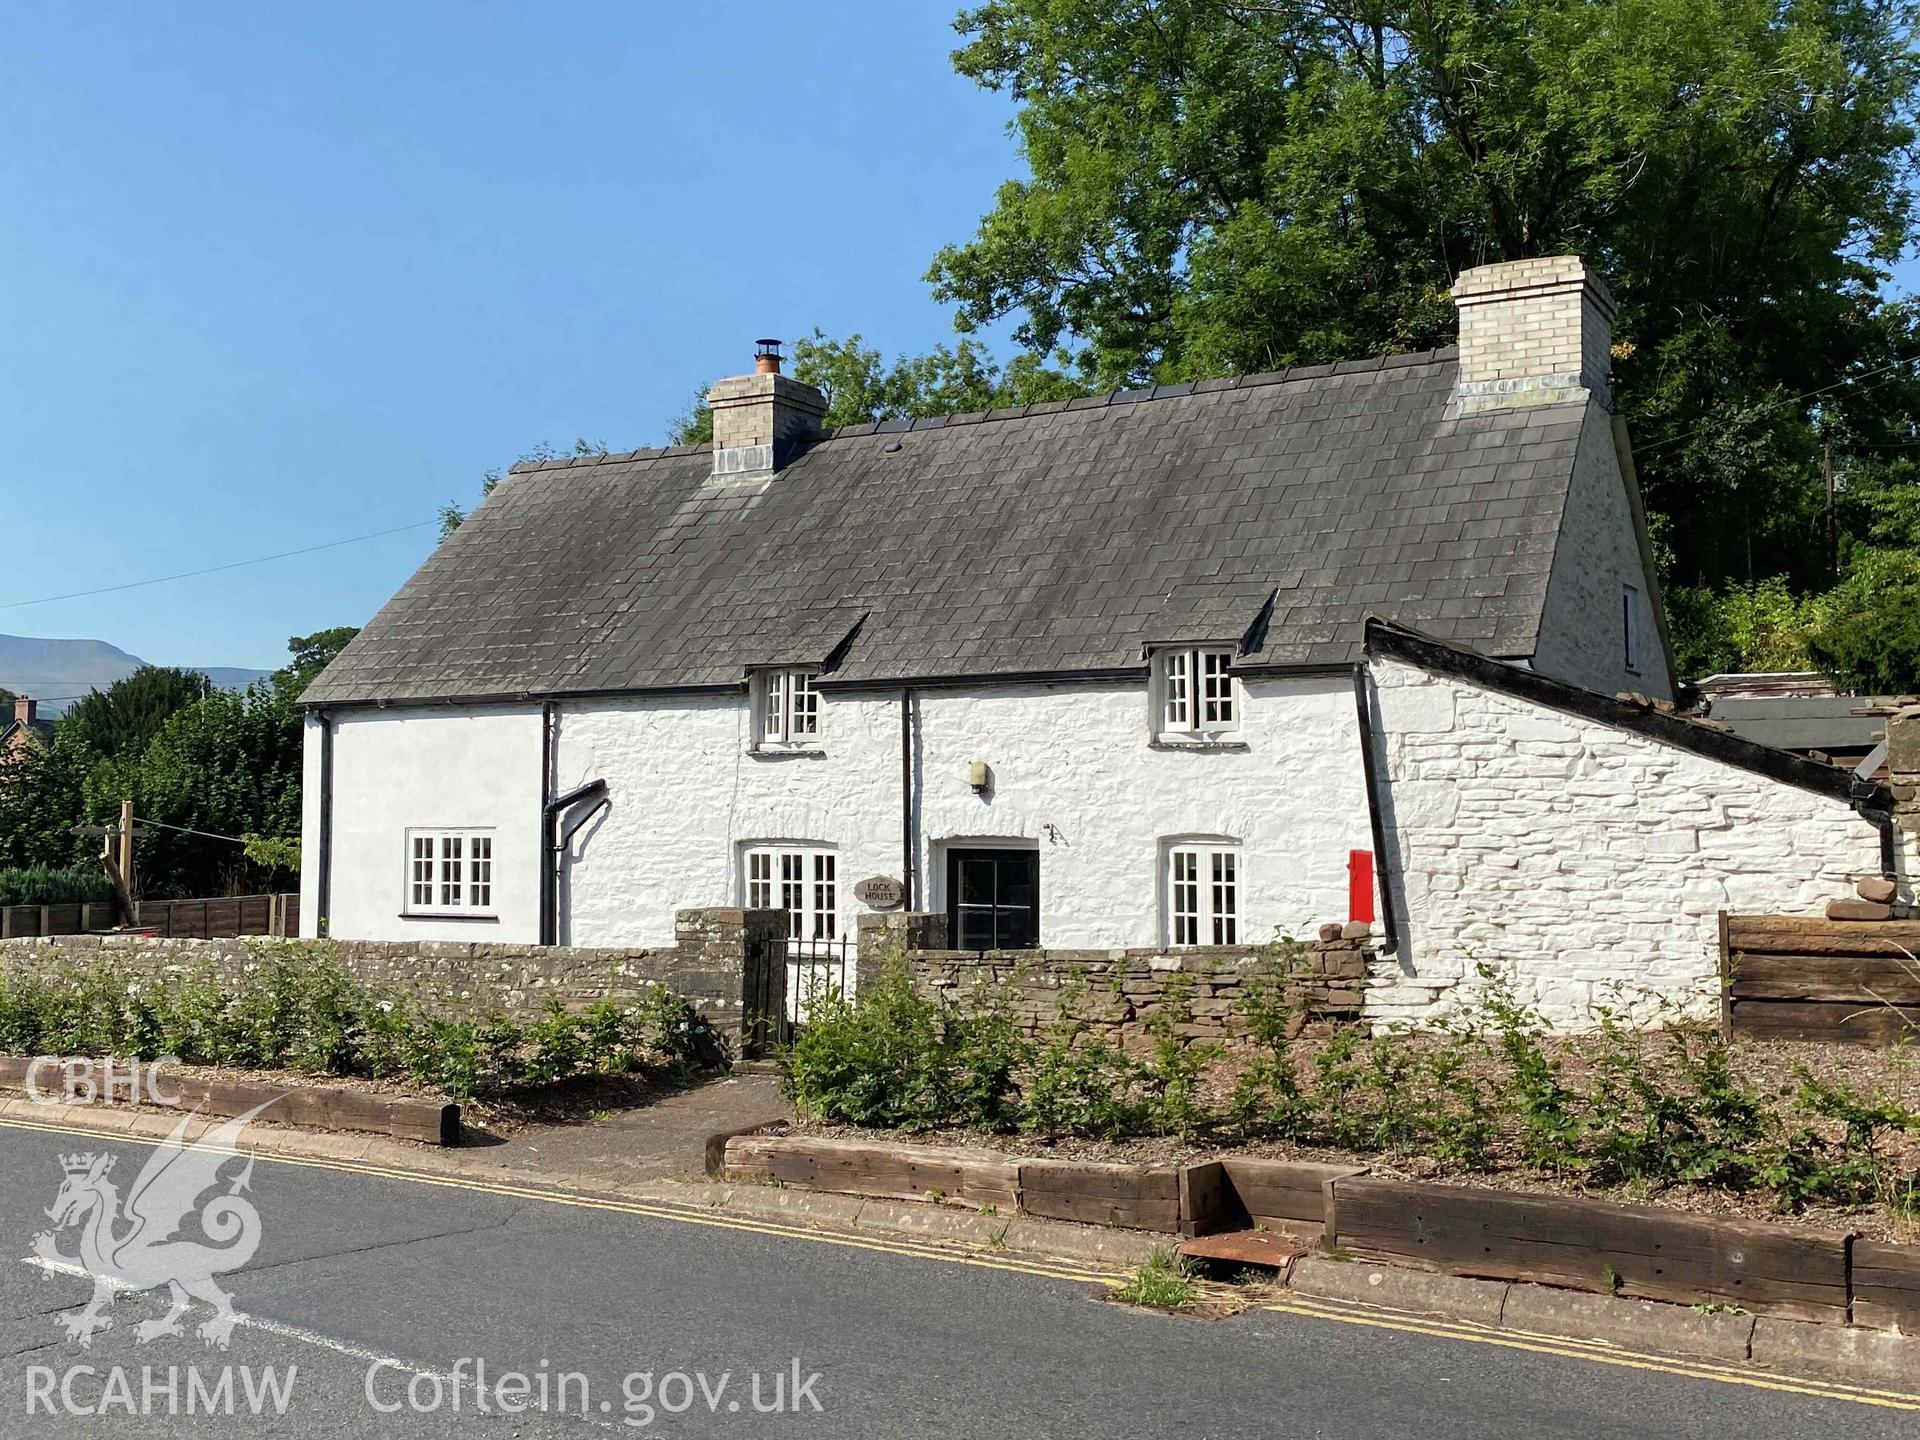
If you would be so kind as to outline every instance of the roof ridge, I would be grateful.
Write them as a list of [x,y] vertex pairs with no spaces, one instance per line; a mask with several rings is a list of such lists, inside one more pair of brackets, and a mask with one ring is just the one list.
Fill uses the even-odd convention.
[[[1103,408],[1226,390],[1249,389],[1326,377],[1455,362],[1458,347],[1447,347],[1242,375],[1125,389],[1063,401],[1034,402],[1027,405],[899,419],[860,422],[827,429],[814,444],[837,439],[944,428],[948,426],[1021,418],[1070,410]],[[563,456],[541,461],[522,461],[512,466],[508,474],[669,458],[712,452],[711,441],[698,444],[653,447],[583,456]]]

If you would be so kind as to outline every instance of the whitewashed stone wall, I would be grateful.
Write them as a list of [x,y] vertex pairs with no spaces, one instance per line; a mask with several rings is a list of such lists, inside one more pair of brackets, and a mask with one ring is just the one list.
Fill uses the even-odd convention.
[[669,943],[677,908],[743,903],[742,851],[754,842],[782,841],[837,847],[842,918],[849,934],[859,908],[850,890],[858,878],[901,871],[899,725],[898,700],[825,698],[820,755],[759,756],[749,753],[749,710],[744,697],[639,697],[561,705],[557,725],[555,793],[598,778],[608,781],[611,804],[604,817],[582,829],[569,849],[562,894],[563,941],[583,946]]
[[[333,829],[329,913],[331,935],[341,939],[438,940],[531,943],[539,939],[538,898],[541,721],[538,705],[402,710],[347,710],[334,712]],[[496,919],[450,919],[406,915],[406,832],[409,827],[488,828],[494,831],[493,880]],[[319,921],[320,721],[309,715],[305,738],[305,765],[301,933],[314,936]],[[673,939],[670,912],[665,942]]]
[[[1059,947],[1139,947],[1163,943],[1161,857],[1166,839],[1217,835],[1241,842],[1244,939],[1259,944],[1280,930],[1299,935],[1321,922],[1347,918],[1347,852],[1372,847],[1351,679],[1340,677],[1251,681],[1244,688],[1243,752],[1189,752],[1149,749],[1147,687],[1013,687],[965,692],[927,691],[919,697],[921,869],[931,878],[930,909],[944,910],[947,848],[1006,840],[1034,844],[1040,851],[1042,944]],[[987,798],[974,795],[966,784],[968,763],[987,761],[995,781]]]
[[[1346,917],[1348,851],[1371,847],[1351,682],[1340,677],[1248,682],[1241,751],[1184,752],[1149,747],[1146,684],[1030,686],[917,692],[913,712],[919,906],[944,909],[946,853],[953,846],[1032,847],[1039,852],[1042,943],[1068,947],[1149,946],[1163,943],[1162,855],[1168,839],[1223,836],[1242,845],[1243,940],[1252,943]],[[574,838],[562,882],[562,943],[590,946],[667,944],[677,909],[744,902],[743,851],[759,841],[831,846],[839,855],[841,926],[851,938],[860,911],[851,887],[867,875],[902,875],[901,698],[896,694],[825,696],[820,754],[770,758],[750,753],[744,697],[636,697],[559,706],[554,791],[604,778],[612,804]],[[333,933],[341,938],[532,939],[538,937],[539,709],[524,707],[491,711],[357,711],[338,715],[334,775]],[[494,826],[497,921],[403,919],[404,834],[408,825]],[[970,790],[967,769],[977,759],[990,765],[994,783],[984,797]],[[318,784],[309,787],[309,854],[317,854]],[[318,725],[309,729],[309,774],[318,776]]]
[[[1673,700],[1669,665],[1656,612],[1657,600],[1643,566],[1608,412],[1592,401],[1587,406],[1552,566],[1533,669],[1608,696],[1628,691]],[[1623,586],[1631,586],[1638,594],[1638,665],[1627,669],[1621,594]]]
[[1386,821],[1406,935],[1401,955],[1378,966],[1367,1012],[1378,1022],[1422,1022],[1448,1010],[1480,960],[1500,965],[1557,1026],[1576,1030],[1593,1024],[1593,1007],[1630,991],[1653,992],[1708,1015],[1717,1004],[1718,912],[1813,913],[1879,867],[1879,833],[1845,804],[1612,726],[1572,716],[1392,660],[1371,666],[1381,724],[1377,743],[1391,786]]

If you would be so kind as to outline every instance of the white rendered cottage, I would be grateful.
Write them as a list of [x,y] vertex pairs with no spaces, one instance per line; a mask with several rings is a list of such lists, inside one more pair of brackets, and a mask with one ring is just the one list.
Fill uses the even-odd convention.
[[763,363],[712,391],[716,443],[518,466],[308,690],[303,917],[310,931],[359,938],[619,945],[670,943],[676,909],[722,904],[786,908],[798,938],[849,936],[868,899],[946,915],[957,947],[1243,945],[1349,917],[1374,921],[1387,951],[1368,1004],[1381,1017],[1421,1018],[1481,959],[1516,962],[1532,995],[1570,1025],[1611,981],[1700,998],[1712,988],[1719,909],[1807,910],[1857,876],[1896,866],[1881,794],[1834,770],[1612,697],[1673,698],[1673,678],[1633,467],[1608,394],[1611,300],[1576,259],[1490,265],[1459,277],[1460,348],[823,433],[821,395]]

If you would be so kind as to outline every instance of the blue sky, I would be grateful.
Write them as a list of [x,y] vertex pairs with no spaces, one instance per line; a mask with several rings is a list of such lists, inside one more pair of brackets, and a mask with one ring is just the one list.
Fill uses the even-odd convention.
[[755,336],[859,332],[891,354],[951,338],[951,319],[919,279],[940,244],[966,237],[1018,163],[1005,128],[1010,106],[951,73],[955,0],[842,0],[834,5],[336,4],[322,6],[107,3],[10,7],[0,30],[0,550],[0,633],[104,638],[157,663],[277,665],[289,635],[367,619],[431,549],[431,527],[267,566],[57,604],[10,604],[420,522],[538,441],[655,444],[699,383],[747,368]]
[[[891,355],[951,338],[950,317],[919,279],[940,244],[966,237],[1019,162],[1005,130],[1011,107],[951,73],[955,0],[756,0],[728,6],[622,3],[98,4],[11,6],[0,24],[0,482],[0,633],[104,638],[155,662],[275,666],[289,635],[367,619],[431,549],[437,506],[475,498],[482,474],[537,444],[585,436],[619,449],[657,441],[700,383],[746,368],[755,336],[859,332]],[[404,533],[265,566],[50,605],[18,602],[412,525]]]

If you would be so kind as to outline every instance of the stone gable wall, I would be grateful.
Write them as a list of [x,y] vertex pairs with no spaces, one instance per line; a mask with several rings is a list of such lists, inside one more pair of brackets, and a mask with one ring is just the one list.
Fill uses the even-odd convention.
[[[1600,1005],[1629,1004],[1640,1019],[1658,1019],[1656,997],[1706,1019],[1718,1012],[1719,912],[1815,915],[1881,868],[1879,832],[1846,803],[1610,725],[1552,709],[1395,660],[1373,663],[1390,880],[1404,932],[1401,953],[1377,963],[1366,1010],[1377,1023],[1427,1023],[1446,1014],[1473,984],[1478,963],[1497,965],[1556,1027],[1592,1029]],[[1911,875],[1911,848],[1900,860],[1904,878]]]

